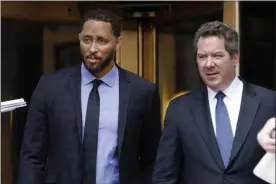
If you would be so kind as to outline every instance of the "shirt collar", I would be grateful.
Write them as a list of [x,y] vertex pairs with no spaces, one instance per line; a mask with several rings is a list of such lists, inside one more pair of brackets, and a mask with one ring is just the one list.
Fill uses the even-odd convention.
[[[112,68],[106,75],[101,78],[98,78],[101,80],[110,87],[112,87],[114,85],[115,81],[118,77],[118,69],[115,64],[114,64]],[[81,71],[82,81],[83,85],[86,85],[92,82],[96,77],[90,73],[88,69],[85,67],[83,63],[82,63],[81,67]]]
[[[242,81],[236,76],[234,79],[226,89],[222,90],[222,91],[226,96],[228,98],[231,100],[235,98],[235,94],[241,92],[237,89],[243,89],[239,87],[241,86],[239,85],[242,85]],[[209,99],[212,100],[214,99],[217,93],[217,92],[208,87],[207,87]]]

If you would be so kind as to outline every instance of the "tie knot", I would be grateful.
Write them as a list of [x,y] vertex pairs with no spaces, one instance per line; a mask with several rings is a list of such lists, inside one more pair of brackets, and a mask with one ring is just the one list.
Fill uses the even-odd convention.
[[226,95],[222,92],[221,91],[217,93],[215,97],[219,100],[223,99]]
[[102,80],[96,79],[92,82],[95,83],[93,85],[93,89],[96,89],[97,90],[99,86],[102,82]]

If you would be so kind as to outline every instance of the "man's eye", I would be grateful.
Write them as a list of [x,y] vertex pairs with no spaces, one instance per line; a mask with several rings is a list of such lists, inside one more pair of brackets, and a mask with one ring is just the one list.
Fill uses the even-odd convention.
[[90,43],[90,39],[86,38],[85,38],[82,40],[86,43]]
[[99,39],[99,43],[104,44],[102,43],[106,43],[107,42],[103,39]]
[[223,57],[220,55],[215,55],[215,58],[219,59]]
[[206,56],[204,55],[199,55],[198,57],[201,59],[206,58]]

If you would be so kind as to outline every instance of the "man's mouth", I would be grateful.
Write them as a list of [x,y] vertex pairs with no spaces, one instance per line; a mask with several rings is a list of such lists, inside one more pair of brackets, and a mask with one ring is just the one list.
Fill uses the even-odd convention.
[[88,56],[85,58],[92,59],[99,59],[99,57],[89,56]]
[[206,73],[207,77],[214,77],[218,75],[220,73],[216,72],[213,72],[215,73]]
[[92,62],[95,62],[101,60],[99,58],[93,57],[87,57],[87,61],[88,60]]
[[220,73],[214,72],[212,73],[206,73],[207,76],[215,76]]

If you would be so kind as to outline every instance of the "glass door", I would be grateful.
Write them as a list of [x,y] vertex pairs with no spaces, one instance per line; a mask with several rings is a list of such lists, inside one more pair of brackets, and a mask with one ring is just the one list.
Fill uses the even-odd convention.
[[194,34],[200,25],[208,21],[218,20],[223,21],[223,2],[179,2],[171,5],[166,17],[156,23],[157,37],[157,63],[158,67],[157,74],[160,96],[161,94],[162,114],[162,120],[164,120],[167,107],[170,101],[174,98],[180,95],[185,94],[199,87],[202,83],[198,72],[193,44]]

